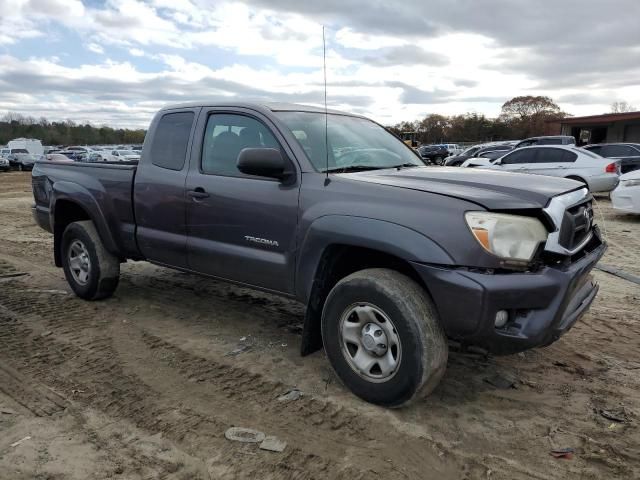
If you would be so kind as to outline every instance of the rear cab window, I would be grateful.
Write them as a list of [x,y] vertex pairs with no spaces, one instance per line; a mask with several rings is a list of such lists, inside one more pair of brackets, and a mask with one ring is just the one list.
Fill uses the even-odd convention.
[[176,112],[164,114],[159,121],[155,131],[153,140],[150,151],[151,159],[152,164],[161,168],[178,171],[184,167],[189,139],[195,116],[193,112]]

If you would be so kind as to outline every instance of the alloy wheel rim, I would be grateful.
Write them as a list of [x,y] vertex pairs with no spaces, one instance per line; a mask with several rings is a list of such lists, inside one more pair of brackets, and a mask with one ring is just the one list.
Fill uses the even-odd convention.
[[83,242],[79,240],[74,240],[71,244],[68,250],[68,259],[70,271],[74,279],[78,284],[85,285],[88,283],[91,270],[91,263],[88,251]]
[[340,321],[340,341],[343,354],[347,362],[354,372],[368,381],[379,383],[389,381],[397,372],[401,363],[402,351],[400,339],[394,324],[381,308],[368,303],[358,303],[350,306],[344,311]]

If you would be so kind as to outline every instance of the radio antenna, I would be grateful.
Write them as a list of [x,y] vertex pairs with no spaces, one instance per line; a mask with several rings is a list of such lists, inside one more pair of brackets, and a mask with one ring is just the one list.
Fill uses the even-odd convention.
[[326,61],[326,48],[325,31],[325,27],[323,24],[322,28],[323,50],[323,62],[324,84],[324,98],[325,120],[325,150],[326,170],[325,187],[330,182],[329,175],[329,166],[328,135],[328,120],[327,97],[327,84]]

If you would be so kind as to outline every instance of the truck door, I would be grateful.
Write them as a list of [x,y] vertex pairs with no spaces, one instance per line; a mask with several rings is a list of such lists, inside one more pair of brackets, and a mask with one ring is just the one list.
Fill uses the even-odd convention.
[[176,267],[187,268],[186,245],[187,241],[185,224],[187,199],[185,195],[185,184],[188,167],[187,159],[192,132],[199,109],[188,109],[183,111],[174,111],[164,112],[155,118],[150,130],[152,137],[145,140],[145,147],[136,173],[134,189],[134,204],[137,228],[136,236],[139,250],[148,260]]
[[285,183],[275,179],[243,174],[237,167],[237,158],[242,148],[278,148],[288,160],[294,158],[283,139],[267,118],[251,110],[227,109],[202,110],[196,131],[186,187],[188,199],[187,216],[188,242],[188,261],[190,269],[218,277],[285,293],[293,293],[299,186],[298,167],[294,179]]

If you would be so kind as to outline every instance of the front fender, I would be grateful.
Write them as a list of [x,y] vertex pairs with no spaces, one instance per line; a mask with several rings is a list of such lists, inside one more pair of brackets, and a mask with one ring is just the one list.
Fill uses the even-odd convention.
[[453,264],[453,260],[441,246],[425,235],[409,228],[391,222],[364,217],[337,215],[327,215],[319,218],[312,222],[308,228],[300,245],[298,265],[296,271],[296,296],[307,304],[311,294],[315,274],[324,251],[331,245],[343,245],[377,250],[410,262],[415,262],[448,265]]

